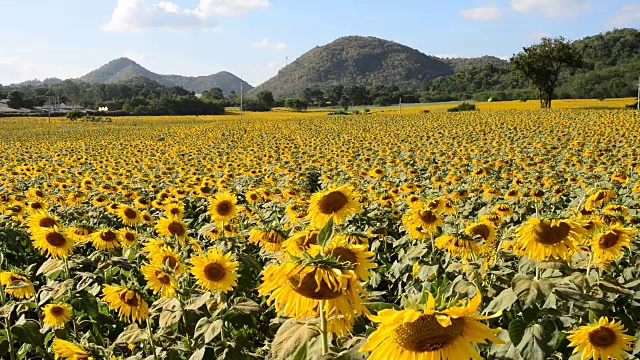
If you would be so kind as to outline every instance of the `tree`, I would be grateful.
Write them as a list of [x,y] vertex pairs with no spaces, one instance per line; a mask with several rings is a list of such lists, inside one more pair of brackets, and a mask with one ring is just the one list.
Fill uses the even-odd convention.
[[272,92],[267,90],[263,90],[265,91],[261,91],[256,94],[257,101],[264,104],[269,110],[274,106],[275,100]]
[[285,105],[286,107],[296,111],[306,110],[307,106],[307,105],[302,99],[296,98],[289,98],[285,100]]
[[214,87],[213,89],[207,90],[202,93],[202,99],[209,101],[216,100],[224,100],[224,96],[223,91],[222,89],[218,87]]
[[529,47],[523,48],[523,51],[512,57],[511,62],[514,70],[523,75],[528,79],[533,87],[537,88],[539,95],[541,108],[551,108],[551,102],[560,74],[563,69],[580,67],[582,62],[578,53],[572,46],[571,42],[567,41],[562,37],[554,38],[544,37],[540,44],[536,44]]
[[340,99],[339,104],[339,105],[344,111],[348,111],[350,101],[349,100],[346,96],[344,96]]

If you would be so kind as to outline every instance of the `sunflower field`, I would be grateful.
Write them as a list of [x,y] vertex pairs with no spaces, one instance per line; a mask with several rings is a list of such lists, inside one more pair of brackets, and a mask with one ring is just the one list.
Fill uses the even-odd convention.
[[265,359],[274,360],[331,359],[412,360],[506,359],[523,360],[570,359],[640,359],[640,262],[638,232],[640,221],[640,115],[635,111],[566,109],[562,110],[501,110],[460,113],[381,113],[344,117],[279,113],[244,116],[117,118],[111,123],[77,123],[36,119],[0,119],[0,359],[19,359]]

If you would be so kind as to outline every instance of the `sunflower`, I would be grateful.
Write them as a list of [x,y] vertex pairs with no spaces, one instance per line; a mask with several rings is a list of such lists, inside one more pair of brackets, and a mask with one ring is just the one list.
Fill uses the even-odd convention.
[[360,280],[366,281],[372,276],[369,270],[378,267],[371,259],[376,255],[372,252],[368,251],[368,245],[356,245],[349,243],[345,237],[338,238],[334,237],[324,249],[317,245],[311,245],[308,252],[311,256],[316,256],[323,252],[325,255],[333,257],[336,260],[341,263],[348,263],[353,266],[353,270]]
[[527,222],[520,226],[517,231],[523,254],[535,260],[545,260],[549,257],[568,260],[577,249],[575,243],[581,242],[581,236],[587,232],[575,221],[568,219],[553,219],[547,220],[535,218],[530,218]]
[[208,212],[214,222],[227,222],[234,218],[238,215],[237,207],[236,206],[237,200],[236,196],[228,192],[223,192],[221,193],[217,193],[214,197],[209,199],[209,208]]
[[604,214],[614,216],[621,216],[625,217],[628,216],[628,208],[622,205],[615,204],[611,204],[606,206],[602,210]]
[[319,228],[325,225],[328,220],[333,217],[334,224],[339,224],[345,221],[347,217],[359,211],[362,206],[354,199],[354,195],[349,187],[344,186],[329,189],[327,191],[315,193],[311,198],[308,213],[308,217],[311,222],[311,226]]
[[427,304],[422,312],[414,310],[397,310],[389,309],[380,311],[377,316],[370,316],[371,320],[380,324],[377,329],[368,338],[366,343],[360,348],[359,352],[370,352],[368,360],[447,360],[482,359],[472,343],[486,344],[487,340],[498,344],[505,343],[496,336],[502,329],[492,329],[478,321],[487,319],[492,317],[475,315],[481,302],[481,297],[479,293],[464,306],[454,307],[437,312],[435,308],[435,300],[430,293]]
[[117,248],[121,246],[122,239],[120,234],[117,230],[107,229],[101,229],[91,234],[91,240],[94,246],[99,250],[107,251],[113,249]]
[[108,302],[110,310],[117,310],[121,320],[129,322],[136,322],[140,323],[148,318],[149,314],[148,304],[138,292],[132,289],[126,287],[118,286],[104,285],[103,292],[103,301]]
[[43,201],[31,201],[25,204],[28,213],[31,214],[35,214],[46,211],[48,207],[47,203]]
[[369,176],[377,179],[383,178],[386,173],[385,170],[379,167],[378,167],[371,169],[368,173]]
[[89,352],[82,347],[71,342],[57,338],[53,338],[52,350],[56,358],[60,358],[72,360],[85,360],[94,359]]
[[353,233],[340,233],[342,234],[337,234],[333,237],[333,241],[339,242],[343,242],[352,244],[357,245],[369,245],[369,242],[366,236]]
[[44,228],[40,230],[36,230],[33,235],[33,244],[36,249],[40,250],[43,254],[48,253],[51,257],[58,258],[66,258],[71,254],[74,243],[73,239],[71,237],[67,236],[65,232],[61,231],[56,227],[51,228]]
[[629,228],[625,228],[618,225],[613,225],[605,231],[594,236],[590,244],[593,255],[593,259],[602,262],[608,262],[622,257],[622,247],[630,247],[630,237],[636,233],[636,230]]
[[295,234],[290,237],[290,238],[283,242],[281,248],[287,253],[292,255],[297,256],[301,255],[305,250],[309,249],[312,244],[317,244],[318,231],[311,228]]
[[518,189],[513,188],[508,190],[507,190],[504,196],[504,197],[506,200],[519,198],[521,195]]
[[465,233],[473,238],[484,240],[486,245],[492,247],[495,245],[496,239],[496,229],[492,222],[484,222],[480,222],[467,224],[465,228]]
[[478,237],[473,237],[462,235],[442,235],[435,240],[435,246],[442,250],[443,250],[454,256],[464,259],[474,258],[475,257],[480,256],[487,252],[487,248],[478,241]]
[[98,195],[92,199],[91,204],[96,207],[103,207],[108,205],[110,201],[106,196],[102,195]]
[[319,302],[324,300],[324,307],[327,315],[329,331],[341,335],[349,334],[357,316],[369,313],[361,300],[365,293],[359,283],[357,275],[351,270],[342,270],[335,268],[327,268],[286,262],[279,264],[272,264],[266,267],[263,274],[262,284],[258,287],[258,291],[261,296],[268,296],[267,304],[274,303],[276,312],[288,317],[299,319],[306,317],[319,317]]
[[78,226],[76,227],[70,227],[66,229],[66,235],[70,237],[75,243],[82,243],[87,241],[90,239],[90,235],[94,232],[93,228],[86,226]]
[[0,283],[4,288],[4,292],[15,297],[19,299],[25,299],[30,298],[35,295],[35,290],[33,286],[29,280],[25,277],[21,275],[11,272],[5,271],[0,273]]
[[142,220],[140,216],[140,212],[131,207],[124,205],[120,205],[118,209],[117,209],[115,213],[118,217],[122,223],[128,226],[132,226],[141,222]]
[[40,212],[32,215],[27,218],[26,222],[30,232],[33,232],[40,229],[47,228],[60,227],[60,223],[59,219],[55,216],[44,212]]
[[261,199],[261,197],[259,193],[255,191],[249,191],[245,194],[245,198],[248,203],[253,204],[254,204],[260,201]]
[[174,218],[170,217],[161,217],[155,227],[156,230],[160,236],[169,237],[169,238],[174,237],[178,239],[181,244],[183,243],[187,235],[187,229],[185,224],[179,219]]
[[135,246],[138,242],[138,236],[136,232],[130,229],[122,228],[124,229],[122,229],[118,231],[121,239],[121,244],[124,246]]
[[417,240],[426,240],[431,238],[437,232],[439,227],[442,223],[442,218],[434,211],[422,208],[413,208],[403,215],[402,221],[410,237]]
[[142,265],[141,271],[147,281],[149,288],[156,294],[160,293],[162,298],[171,298],[175,297],[177,284],[175,277],[163,271],[161,266],[155,265]]
[[42,310],[44,314],[43,322],[47,325],[54,328],[61,328],[70,320],[73,315],[73,309],[70,305],[66,304],[47,304]]
[[585,204],[585,209],[591,211],[601,207],[609,201],[616,195],[615,191],[611,190],[596,190],[593,194],[589,196]]
[[172,270],[176,275],[181,275],[184,271],[184,267],[180,260],[180,255],[178,254],[172,249],[162,242],[161,246],[158,246],[150,250],[148,256],[152,265],[161,266],[165,266]]
[[504,203],[500,203],[495,206],[494,205],[493,212],[501,216],[502,217],[507,217],[512,215],[513,211],[509,205]]
[[196,278],[198,283],[205,289],[214,292],[219,292],[226,293],[232,290],[236,286],[238,276],[236,272],[239,264],[231,253],[224,254],[221,250],[214,248],[210,248],[206,255],[192,257],[190,261],[193,266],[190,271]]
[[580,354],[581,360],[593,359],[598,360],[603,359],[625,359],[627,356],[626,352],[632,350],[631,345],[635,340],[635,337],[625,334],[625,328],[620,322],[610,321],[605,317],[601,317],[597,323],[580,327],[572,332],[566,337],[570,342],[569,347],[575,347],[572,354]]
[[258,244],[262,247],[270,252],[275,252],[279,251],[285,239],[284,235],[280,231],[272,229],[270,230],[252,229],[249,234],[249,240],[251,243]]
[[184,216],[184,204],[182,203],[170,203],[166,205],[165,204],[164,208],[166,216],[172,218],[178,219],[182,219]]

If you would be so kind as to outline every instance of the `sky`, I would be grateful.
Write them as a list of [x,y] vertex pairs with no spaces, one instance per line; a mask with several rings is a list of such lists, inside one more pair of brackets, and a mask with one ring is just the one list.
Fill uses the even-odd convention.
[[339,37],[353,35],[374,36],[404,44],[427,54],[443,57],[471,57],[489,55],[507,58],[544,36],[563,36],[569,39],[576,39],[621,27],[640,28],[640,1],[615,0],[400,0],[392,2],[381,0],[129,0],[0,0],[0,84],[9,84],[29,80],[56,77],[64,79],[79,77],[119,57],[127,57],[156,73],[195,76],[212,74],[221,71],[231,71],[255,86],[277,74],[279,69],[314,47],[327,44]]

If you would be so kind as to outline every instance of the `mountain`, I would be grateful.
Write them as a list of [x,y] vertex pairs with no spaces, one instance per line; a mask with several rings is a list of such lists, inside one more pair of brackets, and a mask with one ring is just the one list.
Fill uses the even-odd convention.
[[450,65],[456,73],[462,70],[467,69],[474,67],[480,67],[488,65],[492,65],[498,67],[503,67],[508,66],[509,62],[494,56],[481,56],[483,57],[465,58],[450,58],[442,59],[442,61]]
[[[231,73],[224,71],[214,74],[206,76],[191,77],[178,75],[162,75],[150,71],[134,61],[127,58],[120,58],[110,62],[103,66],[79,78],[79,80],[90,83],[116,83],[138,77],[143,77],[156,82],[166,87],[179,86],[191,91],[201,93],[212,88],[217,87],[221,88],[226,95],[232,91],[240,92],[240,87],[241,79]],[[251,85],[243,81],[243,88],[245,91],[253,89]]]
[[64,81],[58,78],[48,78],[46,79],[41,81],[37,79],[26,81],[20,83],[14,84],[9,85],[8,87],[19,87],[32,86],[37,87],[37,86],[53,84],[58,84],[63,82]]
[[337,39],[329,44],[312,49],[281,70],[276,76],[255,88],[252,92],[257,92],[263,90],[271,90],[276,98],[295,96],[300,95],[305,88],[314,88],[325,90],[333,85],[363,85],[367,87],[392,84],[405,88],[412,87],[419,87],[422,81],[453,74],[452,67],[444,61],[435,57],[426,55],[417,50],[398,43],[373,37],[350,36]]

